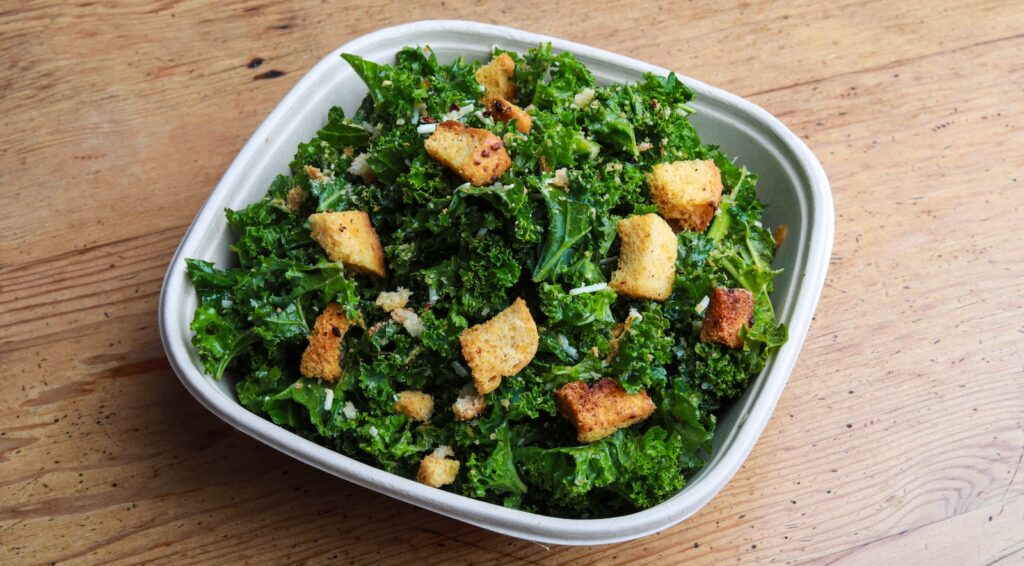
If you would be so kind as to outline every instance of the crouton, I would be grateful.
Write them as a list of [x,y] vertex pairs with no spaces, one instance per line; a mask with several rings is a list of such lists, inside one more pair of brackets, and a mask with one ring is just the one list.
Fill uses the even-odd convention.
[[607,437],[617,430],[645,420],[655,411],[655,405],[645,390],[630,396],[621,386],[617,380],[610,378],[604,378],[591,387],[586,382],[578,381],[566,384],[555,393],[556,403],[561,414],[576,426],[578,442],[589,443]]
[[515,62],[508,54],[503,53],[493,58],[491,62],[477,70],[475,75],[476,81],[486,89],[487,94],[495,95],[508,99],[514,99],[517,88],[512,80],[515,68]]
[[405,307],[412,295],[411,291],[403,287],[398,287],[396,291],[390,292],[380,292],[375,301],[375,305],[380,307],[388,312]]
[[468,127],[456,121],[445,121],[437,126],[435,130],[425,142],[425,149],[432,158],[456,172],[465,180],[478,186],[492,183],[504,173],[511,165],[511,160],[500,139],[488,130]]
[[456,479],[460,466],[460,462],[447,457],[452,453],[449,447],[441,447],[422,459],[416,477],[417,481],[426,485],[437,488],[453,483]]
[[434,401],[431,395],[418,391],[403,391],[398,394],[398,398],[395,404],[395,410],[415,421],[420,422],[426,422],[430,420],[433,414],[434,408]]
[[459,392],[459,396],[453,404],[452,408],[457,420],[464,421],[474,419],[483,412],[487,405],[486,398],[478,394],[473,384],[468,384]]
[[312,229],[311,237],[320,244],[332,261],[340,261],[350,270],[360,274],[381,277],[386,277],[385,257],[380,241],[366,213],[361,211],[346,211],[313,214],[308,218]]
[[775,243],[776,249],[782,246],[788,234],[788,226],[783,224],[778,226],[773,233],[773,239]]
[[529,364],[537,352],[539,341],[538,329],[524,300],[518,297],[513,304],[486,322],[471,327],[462,332],[460,340],[463,355],[470,368],[477,392],[481,395],[491,392],[499,386],[501,378],[515,375]]
[[719,287],[713,290],[701,328],[700,339],[705,342],[715,342],[736,349],[743,348],[743,341],[740,335],[740,330],[751,325],[754,312],[754,297],[750,291],[742,288],[734,289]]
[[294,213],[298,213],[306,199],[308,195],[301,187],[295,186],[290,189],[286,195],[286,204],[288,209]]
[[532,117],[520,108],[506,99],[499,96],[492,95],[488,95],[483,98],[483,103],[492,117],[496,120],[502,122],[508,122],[514,119],[516,120],[516,128],[520,133],[527,134],[530,132],[532,125]]
[[619,221],[617,228],[621,241],[617,270],[612,274],[609,286],[619,293],[629,297],[664,301],[671,295],[675,274],[675,263],[677,256],[677,238],[670,226],[659,216],[654,213],[640,216],[633,216]]
[[304,168],[307,175],[311,180],[323,182],[327,179],[319,168],[307,164]]
[[316,319],[312,333],[308,336],[308,344],[302,356],[300,364],[300,373],[304,376],[310,378],[318,378],[334,382],[342,376],[341,361],[341,342],[350,325],[348,320],[343,313],[342,307],[336,303],[330,303]]
[[712,160],[692,160],[657,164],[647,176],[647,181],[653,200],[662,216],[677,230],[704,231],[713,219],[721,199],[723,187],[719,170]]

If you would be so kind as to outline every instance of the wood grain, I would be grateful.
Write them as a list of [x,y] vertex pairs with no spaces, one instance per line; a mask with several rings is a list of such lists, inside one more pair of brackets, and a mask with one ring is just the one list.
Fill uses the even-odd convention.
[[[5,2],[0,13],[0,264],[0,563],[471,562],[579,564],[632,561],[666,563],[975,564],[1024,562],[1024,252],[1019,236],[1024,201],[1024,11],[1012,2],[719,2],[612,2],[599,11],[580,1],[484,4],[264,2]],[[271,108],[318,58],[351,38],[387,25],[438,16],[501,23],[599,46],[674,69],[751,98],[782,119],[809,143],[829,172],[836,200],[837,234],[829,279],[809,338],[775,416],[736,478],[698,515],[656,536],[618,545],[585,548],[549,547],[507,538],[405,505],[320,473],[260,445],[211,416],[186,393],[167,366],[156,330],[156,303],[163,271],[190,220],[234,155]]]

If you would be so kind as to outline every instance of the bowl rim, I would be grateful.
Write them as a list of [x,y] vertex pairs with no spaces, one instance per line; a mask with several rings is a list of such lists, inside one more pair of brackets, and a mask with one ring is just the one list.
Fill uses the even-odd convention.
[[736,436],[718,456],[716,481],[691,481],[679,494],[651,508],[620,516],[597,519],[576,519],[553,517],[504,507],[424,485],[358,461],[303,438],[255,414],[223,394],[195,364],[189,353],[192,344],[180,330],[183,317],[190,319],[175,299],[191,289],[184,272],[184,258],[189,254],[199,227],[209,225],[221,211],[210,205],[229,193],[269,135],[325,71],[336,64],[341,52],[358,53],[378,43],[409,37],[428,34],[469,33],[488,37],[491,44],[505,39],[536,44],[549,41],[556,52],[566,51],[622,68],[666,75],[669,70],[583,44],[503,26],[458,20],[424,20],[388,27],[357,37],[325,56],[302,77],[251,136],[199,210],[182,239],[168,267],[161,290],[158,316],[161,339],[171,366],[183,385],[203,406],[236,429],[296,459],[361,486],[441,514],[503,534],[546,543],[575,545],[611,543],[634,539],[668,528],[698,511],[732,478],[755,444],[773,412],[804,341],[825,280],[834,237],[834,212],[830,184],[820,163],[804,142],[771,114],[743,98],[677,72],[681,81],[703,98],[712,99],[752,121],[744,125],[758,129],[761,136],[773,138],[806,178],[806,194],[799,190],[802,210],[809,214],[806,270],[794,284],[789,341],[775,353],[770,365],[758,380],[762,387],[748,412],[734,430]]

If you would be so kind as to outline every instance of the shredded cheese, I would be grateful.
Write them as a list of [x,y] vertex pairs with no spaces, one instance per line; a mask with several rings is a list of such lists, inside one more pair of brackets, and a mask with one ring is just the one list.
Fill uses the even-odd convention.
[[558,334],[557,337],[558,342],[562,349],[574,360],[578,358],[578,350],[570,344],[567,337],[563,334]]
[[706,309],[709,304],[710,300],[709,296],[705,295],[699,303],[695,307],[695,311],[699,314],[703,313]]
[[453,370],[460,377],[468,377],[469,373],[467,369],[458,362],[456,361],[452,361],[451,366]]
[[435,122],[430,124],[422,124],[418,126],[416,130],[418,134],[432,134],[436,129],[437,125]]
[[418,314],[411,310],[406,308],[398,308],[391,311],[391,316],[395,321],[400,323],[411,336],[418,337],[425,329],[425,328]]
[[574,288],[569,290],[568,294],[572,296],[588,293],[597,292],[608,288],[608,284],[605,282]]
[[357,411],[355,407],[351,401],[346,401],[346,402],[342,410],[342,412],[346,419],[352,420],[357,417]]
[[331,410],[333,403],[334,395],[334,391],[331,389],[326,389],[325,392],[324,410],[329,411]]

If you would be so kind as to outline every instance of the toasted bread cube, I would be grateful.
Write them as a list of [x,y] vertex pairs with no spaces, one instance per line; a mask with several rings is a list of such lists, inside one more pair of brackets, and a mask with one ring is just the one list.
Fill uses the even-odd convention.
[[462,332],[460,340],[463,355],[470,367],[476,390],[481,395],[485,395],[500,386],[501,378],[515,375],[529,364],[537,352],[539,341],[538,329],[524,300],[518,297],[513,304],[486,322],[471,327]]
[[304,169],[307,175],[311,180],[316,181],[323,181],[327,180],[327,178],[320,169],[314,166],[309,165],[305,165]]
[[754,313],[754,296],[749,290],[740,288],[734,289],[719,287],[713,290],[701,328],[700,337],[701,341],[718,343],[736,349],[743,348],[743,341],[739,334],[742,328],[751,324]]
[[403,391],[398,394],[398,398],[395,404],[395,410],[415,421],[420,422],[426,422],[430,420],[433,414],[434,408],[434,401],[431,395],[418,391]]
[[483,98],[483,103],[494,119],[504,123],[514,119],[516,120],[516,128],[520,133],[527,134],[530,132],[532,125],[532,117],[522,109],[502,97],[493,95],[488,95]]
[[566,384],[555,393],[556,403],[561,414],[572,422],[577,430],[578,442],[589,443],[607,437],[617,430],[645,420],[655,411],[655,405],[645,390],[631,395],[626,393],[617,380],[610,378],[604,378],[591,387],[586,382],[578,381]]
[[478,394],[473,384],[468,384],[459,392],[459,396],[453,404],[452,408],[457,420],[464,421],[473,419],[480,415],[487,407],[486,398]]
[[619,221],[617,228],[621,243],[617,270],[612,274],[609,286],[618,292],[629,297],[664,301],[671,295],[675,274],[675,264],[678,252],[676,235],[668,224],[659,216],[654,213],[640,216],[633,216]]
[[509,99],[515,98],[516,88],[512,79],[515,68],[515,62],[508,54],[502,53],[496,57],[489,63],[477,70],[475,77],[477,82],[485,87],[487,93]]
[[313,330],[308,339],[308,344],[302,356],[300,364],[300,373],[304,376],[310,378],[318,378],[334,382],[342,376],[341,359],[341,342],[350,325],[348,320],[343,313],[342,307],[336,303],[330,303],[316,319]]
[[386,277],[385,256],[378,236],[373,227],[367,214],[362,211],[346,211],[313,214],[308,218],[312,229],[311,237],[320,244],[332,261],[341,261],[347,269],[360,274],[381,277]]
[[294,213],[298,213],[306,199],[308,195],[300,186],[295,186],[290,189],[286,195],[286,205],[289,210]]
[[714,216],[721,200],[723,187],[720,171],[712,160],[690,160],[657,164],[647,176],[647,181],[653,200],[662,216],[677,230],[703,231],[707,228]]
[[492,183],[504,173],[511,165],[511,160],[500,139],[488,130],[469,127],[459,122],[449,120],[440,124],[425,142],[425,149],[432,158],[456,172],[465,180],[478,186]]
[[460,462],[447,457],[451,451],[448,447],[441,447],[422,459],[416,477],[417,481],[426,485],[437,488],[453,483],[456,479],[460,466]]

